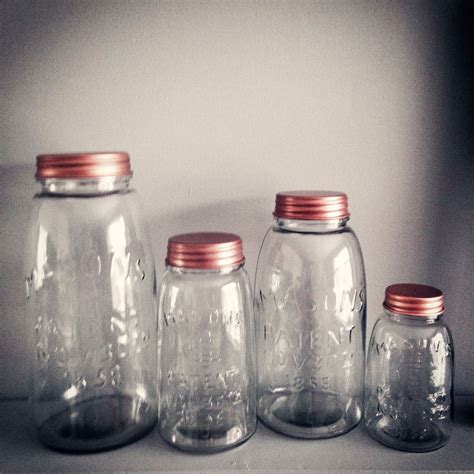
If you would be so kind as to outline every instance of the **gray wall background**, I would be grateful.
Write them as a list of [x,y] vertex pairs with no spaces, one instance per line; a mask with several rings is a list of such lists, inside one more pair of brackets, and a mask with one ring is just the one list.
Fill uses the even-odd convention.
[[22,257],[30,200],[36,189],[33,178],[35,156],[41,152],[121,149],[131,152],[135,186],[141,193],[153,243],[158,273],[162,271],[167,239],[172,233],[208,229],[235,231],[243,237],[249,271],[253,276],[259,244],[272,219],[274,194],[280,190],[314,188],[342,190],[349,194],[353,228],[358,232],[365,256],[368,286],[368,332],[380,313],[385,285],[410,280],[443,288],[447,297],[446,319],[454,334],[457,368],[456,393],[474,393],[473,305],[473,167],[473,8],[471,2],[449,1],[324,1],[318,2],[238,1],[216,2],[37,1],[33,2],[2,0],[0,4],[0,330],[0,398],[24,397],[27,393],[27,358]]

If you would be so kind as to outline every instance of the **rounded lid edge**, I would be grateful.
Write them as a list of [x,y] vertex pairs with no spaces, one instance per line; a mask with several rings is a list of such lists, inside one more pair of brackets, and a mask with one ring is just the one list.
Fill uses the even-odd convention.
[[400,314],[412,316],[428,317],[437,316],[443,314],[445,309],[444,304],[444,295],[442,291],[434,287],[426,285],[410,283],[397,283],[387,287],[385,291],[385,299],[382,305],[389,311]]
[[310,190],[300,190],[298,191],[285,191],[277,193],[275,199],[275,207],[273,215],[278,218],[282,218],[302,220],[331,220],[349,218],[350,214],[348,207],[348,198],[346,194],[338,191]]
[[192,232],[194,233],[178,234],[168,238],[167,256],[165,260],[166,265],[180,268],[197,269],[220,269],[231,266],[244,264],[245,260],[241,238],[236,234],[224,232]]
[[111,176],[121,177],[124,176],[132,176],[132,173],[129,153],[122,151],[105,151],[101,152],[88,152],[41,154],[36,157],[36,172],[35,177],[38,180],[53,179],[84,179]]

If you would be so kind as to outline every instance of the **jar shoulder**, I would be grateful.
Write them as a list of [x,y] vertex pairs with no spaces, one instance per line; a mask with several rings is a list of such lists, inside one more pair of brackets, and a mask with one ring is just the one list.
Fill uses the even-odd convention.
[[143,216],[141,203],[136,192],[131,190],[124,192],[110,193],[106,195],[96,196],[64,197],[45,194],[36,195],[33,200],[26,247],[27,268],[35,263],[39,254],[51,264],[54,262],[85,259],[91,259],[93,255],[100,256],[101,264],[108,263],[114,256],[128,262],[129,258],[136,257],[136,266],[146,265],[148,274],[155,267],[146,222]]
[[179,291],[184,291],[204,289],[213,289],[218,290],[228,285],[232,285],[237,288],[243,291],[249,291],[250,287],[250,280],[247,272],[244,267],[229,272],[195,271],[177,270],[167,267],[163,273],[160,282],[160,292]]
[[[269,269],[273,272],[288,272],[293,275],[292,280],[298,275],[304,278],[317,279],[319,274],[329,277],[347,280],[347,285],[350,281],[358,286],[365,286],[365,270],[361,246],[355,233],[350,227],[346,227],[340,231],[323,233],[293,232],[283,231],[273,225],[267,232],[263,240],[258,258],[257,271],[257,279],[263,274],[269,275]],[[352,274],[351,278],[346,276]]]
[[250,284],[247,272],[243,268],[229,273],[188,271],[177,271],[168,267],[163,274],[159,286],[159,294],[158,311],[160,324],[166,324],[170,321],[177,321],[187,323],[191,326],[200,328],[204,325],[218,321],[246,326],[253,313],[252,309]]
[[274,225],[267,230],[262,242],[262,249],[279,245],[283,245],[288,247],[301,248],[305,246],[309,248],[323,248],[326,246],[331,250],[334,246],[352,248],[361,253],[360,243],[356,234],[352,228],[347,226],[340,230],[331,232],[297,232],[284,230]]
[[394,321],[385,315],[382,315],[376,322],[372,330],[371,339],[371,346],[375,343],[381,344],[389,342],[398,345],[408,343],[412,343],[416,341],[443,341],[448,344],[452,345],[452,338],[451,333],[447,325],[441,320],[435,321],[429,324],[424,321],[418,321],[414,320],[408,321]]
[[143,207],[138,194],[133,190],[97,196],[59,196],[44,194],[36,195],[33,200],[33,216],[29,227],[41,225],[44,229],[57,229],[59,225],[64,229],[84,230],[91,229],[107,228],[115,223],[115,227],[122,226],[142,229],[145,225],[142,211]]

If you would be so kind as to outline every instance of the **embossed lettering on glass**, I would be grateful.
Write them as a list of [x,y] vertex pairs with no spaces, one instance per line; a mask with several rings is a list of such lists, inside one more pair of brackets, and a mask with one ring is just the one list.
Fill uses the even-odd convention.
[[325,438],[342,434],[357,425],[361,418],[364,374],[365,311],[366,305],[364,268],[360,246],[354,232],[346,225],[349,218],[347,197],[344,193],[323,191],[295,191],[276,194],[275,224],[268,231],[263,242],[258,261],[255,286],[255,304],[257,329],[258,391],[258,416],[268,427],[287,435],[303,438]]
[[406,451],[423,452],[438,449],[448,442],[452,428],[453,402],[453,357],[452,340],[449,330],[440,318],[444,311],[444,297],[442,291],[429,286],[414,284],[394,284],[386,289],[384,305],[385,311],[374,327],[369,345],[367,362],[365,416],[365,422],[371,436],[383,444],[393,448]]
[[131,176],[129,156],[125,153],[88,153],[63,155],[40,155],[37,159],[37,179],[43,188],[35,197],[26,258],[26,290],[32,330],[31,339],[35,355],[32,367],[32,403],[35,422],[42,442],[53,448],[69,451],[96,451],[128,443],[144,435],[154,426],[157,416],[155,276],[154,263],[135,192],[129,188]]
[[226,449],[242,443],[252,435],[256,428],[256,410],[254,326],[249,278],[243,266],[244,262],[241,239],[234,234],[218,233],[195,233],[173,236],[168,242],[167,268],[161,281],[159,303],[159,334],[160,348],[159,355],[161,370],[159,428],[164,439],[173,446],[189,451],[210,452]]

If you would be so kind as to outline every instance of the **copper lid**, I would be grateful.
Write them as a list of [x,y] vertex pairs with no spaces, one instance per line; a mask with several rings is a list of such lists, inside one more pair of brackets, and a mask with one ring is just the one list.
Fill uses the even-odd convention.
[[444,296],[442,291],[433,287],[419,284],[404,283],[391,285],[385,289],[385,300],[383,304],[386,309],[392,312],[405,315],[427,317],[441,315],[444,311]]
[[40,180],[50,178],[81,179],[93,178],[111,176],[131,176],[130,158],[127,152],[91,152],[88,153],[48,154],[37,155],[37,169],[35,177]]
[[199,232],[177,235],[171,237],[168,242],[168,251],[166,261],[167,265],[184,268],[197,269],[220,269],[226,267],[244,263],[245,259],[243,253],[241,238],[237,235],[229,233],[213,232]]
[[348,199],[346,194],[341,192],[327,191],[289,191],[277,193],[274,215],[275,217],[291,219],[306,220],[327,220],[347,218],[350,216],[348,208]]

